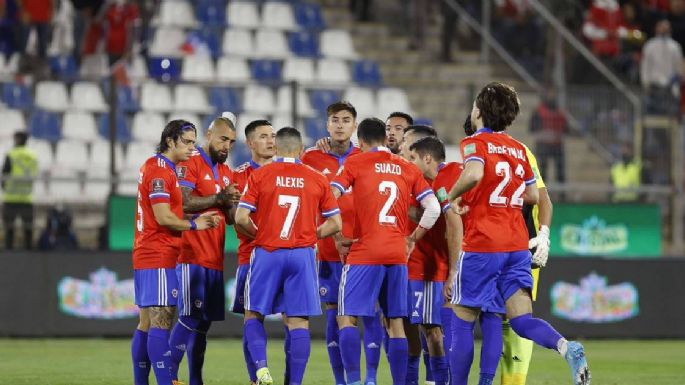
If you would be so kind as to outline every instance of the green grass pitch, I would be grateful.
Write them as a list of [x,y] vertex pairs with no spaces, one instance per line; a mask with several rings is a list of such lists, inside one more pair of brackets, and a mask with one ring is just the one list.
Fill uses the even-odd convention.
[[[0,339],[0,385],[109,385],[132,384],[129,349],[129,340],[121,339]],[[685,385],[685,343],[681,341],[624,341],[597,340],[584,341],[595,385]],[[232,339],[214,339],[210,336],[205,366],[205,385],[248,385],[240,341]],[[556,353],[536,347],[529,375],[528,385],[559,385],[570,384],[570,376],[566,364]],[[312,352],[304,382],[308,384],[333,385],[324,342],[320,340],[313,340]],[[276,384],[282,384],[283,357],[281,340],[271,340],[268,345],[270,365]],[[379,385],[391,384],[386,360],[382,356],[378,381]],[[477,384],[477,366],[479,347],[476,346],[476,362],[470,378],[470,384]],[[185,360],[181,372],[181,379],[186,377]]]

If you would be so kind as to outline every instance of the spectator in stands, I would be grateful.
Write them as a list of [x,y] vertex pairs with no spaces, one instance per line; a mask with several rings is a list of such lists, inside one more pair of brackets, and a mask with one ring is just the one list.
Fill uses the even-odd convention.
[[93,42],[97,42],[100,38],[101,29],[98,20],[98,15],[106,0],[71,0],[77,14],[74,20],[74,50],[77,61],[80,62],[84,53],[92,53],[93,49]]
[[638,198],[638,193],[634,190],[640,186],[640,179],[642,168],[641,162],[634,158],[631,144],[625,143],[622,148],[621,158],[611,166],[611,178],[612,186],[618,190],[613,193],[612,201],[617,202],[635,202]]
[[134,40],[136,23],[139,21],[139,10],[137,5],[133,2],[129,0],[118,0],[109,5],[105,13],[105,19],[107,27],[106,38],[106,47],[110,65],[114,64],[118,60],[124,56],[130,49]]
[[16,35],[15,34],[18,26],[17,9],[16,0],[0,0],[0,54],[4,54],[8,59],[14,52],[18,51]]
[[544,39],[543,29],[539,19],[535,15],[532,11],[527,1],[515,0],[495,0],[495,13],[496,21],[493,21],[493,30],[498,41],[506,48],[529,70],[537,74],[541,70],[543,58],[542,50]]
[[646,97],[648,112],[669,114],[676,113],[679,105],[679,86],[682,73],[683,56],[681,47],[670,35],[670,22],[664,19],[658,22],[655,29],[655,36],[644,45],[641,66],[641,81]]
[[550,180],[547,172],[549,164],[549,160],[553,159],[555,164],[557,181],[562,183],[565,182],[565,158],[563,142],[564,135],[568,133],[568,122],[565,114],[557,105],[556,96],[553,91],[547,91],[544,95],[540,103],[531,118],[530,129],[535,137],[535,153],[537,156],[540,171],[544,180]]
[[49,210],[46,226],[39,239],[38,244],[40,250],[48,251],[63,250],[74,250],[78,249],[78,241],[72,228],[72,214],[61,205],[59,205]]
[[20,20],[20,29],[21,33],[20,38],[20,49],[24,54],[26,51],[30,33],[34,29],[36,33],[37,53],[38,59],[45,60],[47,56],[47,46],[50,40],[51,24],[53,13],[53,4],[52,0],[18,0]]
[[24,241],[26,249],[31,249],[33,234],[33,211],[32,196],[33,180],[37,175],[38,167],[37,156],[34,151],[27,147],[28,133],[19,131],[14,134],[14,147],[6,156],[2,170],[3,179],[1,184],[4,191],[3,223],[5,230],[5,243],[6,249],[10,250],[14,248],[14,227],[16,219],[20,217],[24,231]]
[[349,5],[351,11],[355,17],[357,21],[371,21],[372,19],[370,12],[370,9],[372,0],[350,0]]
[[452,43],[455,38],[455,34],[458,18],[457,12],[453,10],[451,6],[445,2],[442,2],[443,24],[441,34],[441,54],[440,58],[442,62],[449,63],[453,61],[452,54]]
[[587,13],[586,19],[583,28],[583,35],[590,41],[592,51],[601,58],[613,58],[619,55],[620,49],[620,38],[627,36],[627,31],[622,12],[616,0],[594,0],[592,5]]

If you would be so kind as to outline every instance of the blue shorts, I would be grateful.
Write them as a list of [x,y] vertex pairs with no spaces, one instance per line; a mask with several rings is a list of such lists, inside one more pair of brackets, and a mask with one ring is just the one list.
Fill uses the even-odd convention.
[[225,298],[223,272],[198,265],[192,264],[178,264],[176,268],[176,272],[180,288],[178,307],[179,316],[187,316],[208,321],[220,321],[225,319]]
[[338,302],[338,315],[351,316],[374,316],[376,312],[376,303],[378,303],[385,316],[389,318],[407,317],[407,265],[344,265],[342,274]]
[[236,273],[236,282],[234,300],[231,310],[232,312],[240,314],[244,314],[244,302],[244,292],[246,280],[250,265],[248,264],[242,264],[238,266]]
[[485,308],[492,312],[501,313],[500,308],[497,308],[497,295],[502,296],[502,304],[520,288],[531,290],[533,283],[531,272],[531,255],[529,249],[515,252],[491,253],[462,252],[459,259],[455,287],[455,293],[451,303],[469,307]]
[[288,316],[314,316],[322,314],[318,291],[318,283],[314,248],[279,249],[271,252],[256,246],[253,252],[245,287],[245,309],[265,315],[272,314],[276,312],[283,312]]
[[409,313],[408,318],[412,324],[442,325],[440,316],[440,312],[444,302],[442,291],[444,284],[443,282],[409,280],[407,297]]
[[175,269],[169,268],[154,268],[152,269],[142,269],[134,270],[135,304],[140,307],[159,307],[176,306],[178,294],[178,284]]
[[337,304],[338,300],[338,293],[343,266],[341,262],[320,261],[319,264],[318,274],[319,280],[319,292],[322,303],[332,303]]

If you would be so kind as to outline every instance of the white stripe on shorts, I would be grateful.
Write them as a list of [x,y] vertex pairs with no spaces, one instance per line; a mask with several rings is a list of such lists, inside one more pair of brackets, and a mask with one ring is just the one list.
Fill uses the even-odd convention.
[[344,265],[342,270],[341,281],[340,279],[338,298],[338,315],[342,316],[344,313],[345,286],[347,278],[347,273],[349,270],[350,265]]

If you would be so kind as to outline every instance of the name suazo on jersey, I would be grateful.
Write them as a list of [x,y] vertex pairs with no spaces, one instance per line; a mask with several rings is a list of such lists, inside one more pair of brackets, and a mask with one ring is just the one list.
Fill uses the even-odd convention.
[[159,153],[149,159],[140,167],[137,200],[137,209],[135,217],[135,229],[133,253],[133,269],[168,268],[175,268],[180,249],[181,233],[167,228],[158,224],[155,218],[152,205],[162,203],[168,203],[172,212],[179,218],[183,218],[183,208],[182,197],[177,177],[175,164]]
[[[303,163],[321,172],[332,182],[340,167],[343,167],[347,159],[362,152],[352,144],[347,153],[341,156],[331,153],[312,148],[306,151],[302,158]],[[338,204],[341,211],[341,216],[343,224],[342,234],[346,238],[351,239],[354,235],[354,203],[352,194],[345,194],[338,199]],[[317,245],[317,258],[322,261],[333,262],[340,262],[340,257],[336,248],[335,243],[332,237],[320,239]]]
[[524,220],[521,212],[524,201],[523,196],[526,186],[532,184],[536,181],[523,145],[505,133],[482,128],[473,135],[462,140],[461,145],[464,163],[475,161],[483,163],[484,171],[482,179],[477,186],[462,197],[462,204],[470,208],[464,219],[465,228],[463,246],[463,251],[492,252],[507,252],[528,249],[528,236]]
[[[189,231],[183,232],[181,250],[178,260],[179,263],[185,263],[194,264],[216,270],[223,271],[224,252],[223,247],[225,240],[225,216],[221,209],[211,208],[205,211],[215,212],[224,219],[217,227],[201,231]],[[233,173],[227,165],[219,163],[214,166],[209,156],[199,147],[197,152],[186,161],[180,163],[177,167],[177,175],[181,186],[191,188],[193,196],[210,196],[216,194],[231,183]]]

